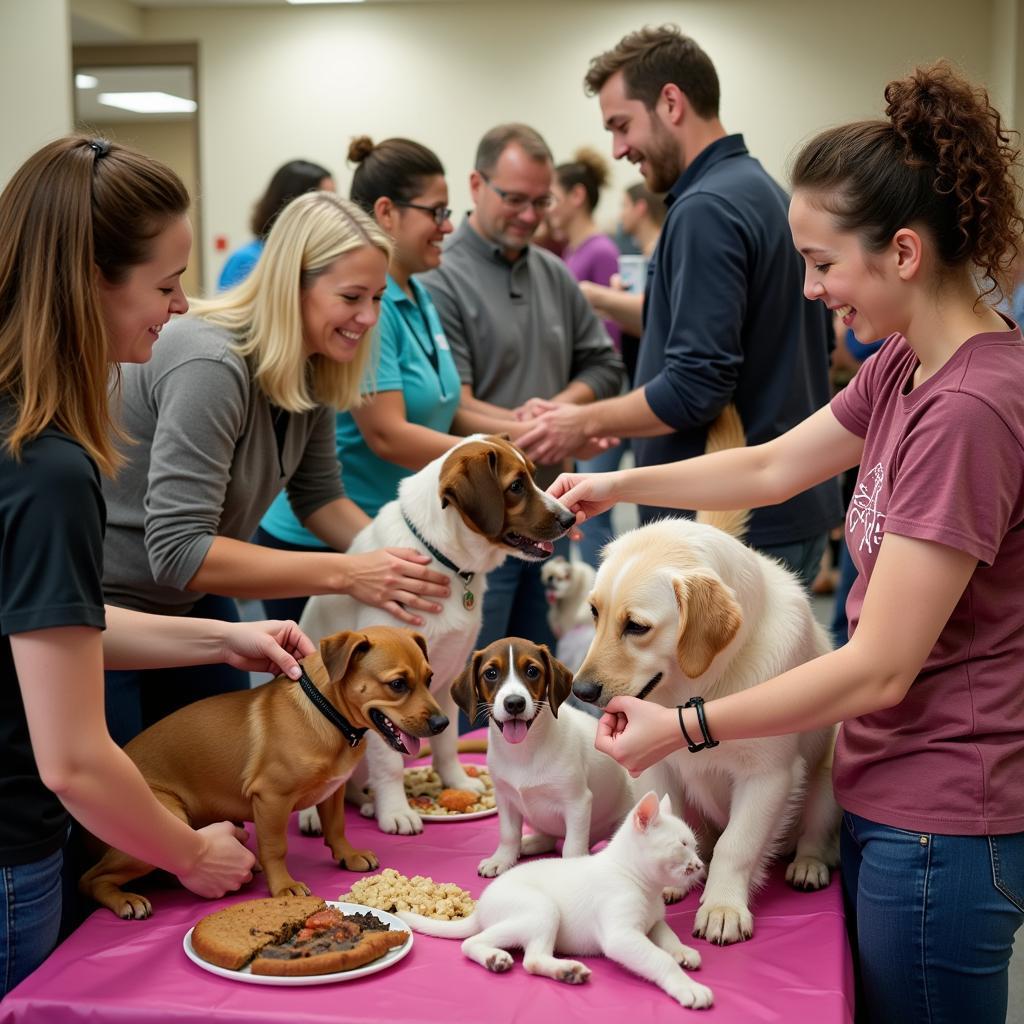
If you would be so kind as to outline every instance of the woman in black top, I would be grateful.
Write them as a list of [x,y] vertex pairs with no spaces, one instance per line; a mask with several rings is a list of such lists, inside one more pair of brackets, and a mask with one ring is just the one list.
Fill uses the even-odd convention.
[[60,918],[60,865],[71,814],[102,840],[177,875],[183,884],[204,897],[218,897],[249,880],[254,858],[242,844],[245,832],[224,821],[195,832],[158,803],[133,764],[109,737],[104,717],[103,667],[140,667],[225,661],[250,670],[298,673],[296,660],[314,648],[290,621],[243,624],[153,616],[103,606],[101,579],[105,512],[99,477],[117,469],[108,410],[110,363],[147,361],[163,324],[188,308],[180,283],[191,245],[187,192],[172,171],[149,158],[101,140],[70,136],[45,146],[17,171],[0,196],[0,997],[52,951]]

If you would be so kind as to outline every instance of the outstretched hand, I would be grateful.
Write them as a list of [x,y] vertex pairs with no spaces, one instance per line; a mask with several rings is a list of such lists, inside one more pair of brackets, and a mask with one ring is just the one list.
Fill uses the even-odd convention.
[[681,748],[685,742],[679,729],[676,710],[647,702],[631,696],[618,696],[609,701],[599,722],[595,748],[609,755],[629,771],[634,778],[669,754]]
[[347,555],[349,574],[347,592],[361,602],[381,608],[405,624],[420,627],[425,621],[411,609],[438,614],[443,606],[434,599],[446,599],[450,593],[450,580],[448,576],[428,568],[432,558],[412,549],[395,547],[375,550],[363,554]]
[[316,651],[316,646],[299,628],[294,621],[267,620],[269,621],[232,623],[226,625],[223,650],[221,660],[237,668],[247,671],[286,675],[292,679],[298,679],[301,673],[298,660]]
[[576,513],[578,523],[594,517],[611,508],[619,498],[616,492],[618,474],[614,472],[605,473],[577,473],[561,474],[548,489],[548,494],[558,500],[570,510]]

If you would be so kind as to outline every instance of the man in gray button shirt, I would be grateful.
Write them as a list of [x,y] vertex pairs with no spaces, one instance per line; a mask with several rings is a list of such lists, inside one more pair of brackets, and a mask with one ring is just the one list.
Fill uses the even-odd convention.
[[[480,142],[469,184],[474,208],[450,239],[441,267],[419,278],[430,292],[439,313],[462,381],[461,409],[515,420],[529,417],[547,407],[546,401],[585,403],[619,394],[625,370],[605,331],[560,258],[530,243],[550,203],[553,168],[551,153],[539,133],[522,124],[506,124],[488,131]],[[489,575],[478,645],[512,634],[553,645],[538,564],[511,558]],[[561,466],[541,466],[537,478],[542,487],[552,482]]]

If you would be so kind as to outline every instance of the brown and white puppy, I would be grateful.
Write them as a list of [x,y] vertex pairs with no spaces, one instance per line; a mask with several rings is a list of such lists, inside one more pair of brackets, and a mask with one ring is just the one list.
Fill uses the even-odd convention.
[[[590,598],[596,616],[596,636],[573,684],[576,697],[603,707],[614,695],[630,695],[675,707],[696,694],[711,699],[749,688],[827,652],[831,645],[797,579],[776,561],[754,551],[712,524],[716,520],[734,524],[742,519],[730,514],[701,516],[705,522],[669,518],[622,535],[607,547]],[[751,888],[762,882],[771,854],[796,847],[786,878],[800,888],[821,888],[829,882],[829,868],[836,865],[839,812],[832,794],[829,764],[836,730],[827,728],[804,733],[728,742],[693,755],[683,748],[645,773],[644,783],[671,795],[678,811],[689,798],[719,832],[693,933],[722,944],[751,937],[754,921],[748,907]],[[708,713],[709,729],[714,736],[714,709]]]
[[[254,821],[258,843],[258,855],[272,896],[309,895],[309,887],[291,877],[286,864],[288,816],[295,810],[316,803],[324,825],[325,844],[344,869],[367,871],[379,866],[372,851],[354,849],[344,835],[344,791],[346,782],[367,748],[365,739],[353,747],[296,682],[281,676],[258,688],[214,696],[186,706],[149,727],[124,748],[164,806],[197,829],[221,820]],[[372,627],[359,632],[340,632],[321,640],[319,651],[301,660],[311,681],[330,705],[356,729],[368,730],[397,751],[416,753],[421,737],[439,735],[449,723],[429,691],[431,672],[423,636],[395,627]],[[110,847],[98,863],[81,877],[80,890],[122,918],[146,918],[153,909],[145,897],[121,890],[121,886],[152,871],[152,866]]]
[[[550,556],[553,541],[563,536],[574,523],[574,515],[536,486],[533,478],[534,466],[506,437],[473,435],[401,482],[397,499],[385,505],[374,520],[359,533],[348,551],[356,553],[387,547],[409,547],[433,555],[432,569],[451,575],[451,592],[440,613],[424,615],[423,631],[435,677],[432,688],[445,714],[455,714],[450,685],[466,664],[479,631],[487,574],[510,555],[533,562]],[[422,819],[405,798],[402,759],[374,736],[370,742],[365,766],[353,779],[353,792],[368,783],[374,791],[374,813],[384,832],[410,834],[422,831]],[[360,629],[370,624],[393,621],[388,613],[345,596],[316,596],[308,602],[300,624],[313,639],[341,628]],[[483,784],[466,774],[459,763],[455,730],[449,730],[432,743],[433,765],[446,787],[480,791]],[[317,827],[313,814],[303,814],[303,829],[314,832]],[[468,582],[449,566],[472,578]]]
[[556,653],[559,660],[573,671],[579,670],[594,635],[594,625],[588,598],[595,579],[595,570],[589,563],[569,560],[558,555],[545,563],[540,572],[548,604],[548,622],[557,640]]
[[[510,869],[522,855],[551,852],[558,838],[564,838],[562,857],[586,855],[593,844],[612,835],[634,803],[629,776],[621,766],[595,749],[597,719],[564,703],[571,690],[572,673],[552,656],[546,647],[521,638],[505,638],[475,652],[469,664],[452,685],[453,698],[473,722],[479,710],[486,710],[489,718],[488,765],[494,785],[500,825],[500,842],[493,855],[479,862],[478,873],[489,878]],[[535,834],[523,838],[523,822],[530,825]]]

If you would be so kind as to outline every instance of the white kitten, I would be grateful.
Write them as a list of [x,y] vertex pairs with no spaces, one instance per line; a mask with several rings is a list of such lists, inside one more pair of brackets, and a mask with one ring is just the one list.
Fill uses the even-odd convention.
[[666,922],[662,893],[664,887],[688,888],[702,872],[694,835],[684,821],[672,814],[670,802],[650,791],[641,799],[603,850],[591,856],[545,859],[515,866],[493,881],[482,894],[472,915],[462,920],[442,921],[409,913],[398,915],[415,930],[429,935],[464,939],[461,950],[469,958],[495,972],[509,971],[513,962],[507,948],[523,948],[525,970],[574,985],[588,980],[591,971],[579,961],[554,957],[554,951],[583,956],[601,954],[658,985],[683,1006],[700,1009],[712,1006],[712,990],[692,980],[680,967],[695,968],[701,963],[698,952],[682,944]]

